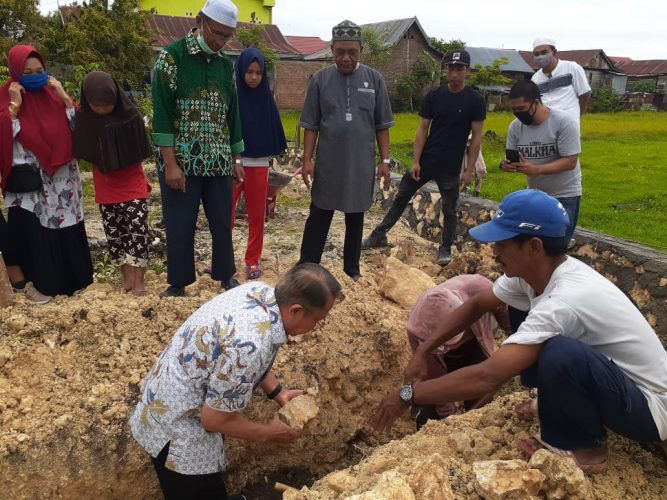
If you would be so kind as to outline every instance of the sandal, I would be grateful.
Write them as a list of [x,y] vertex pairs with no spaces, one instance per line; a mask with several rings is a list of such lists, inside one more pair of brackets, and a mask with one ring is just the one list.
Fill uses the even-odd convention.
[[253,265],[247,265],[245,269],[246,277],[249,280],[255,280],[262,276],[263,272],[260,264],[255,264]]
[[577,466],[583,471],[590,474],[602,473],[606,471],[607,467],[607,459],[599,463],[589,464],[581,464],[577,459],[573,451],[560,449],[549,444],[542,440],[539,435],[535,435],[527,439],[521,439],[516,441],[517,446],[529,459],[536,452],[541,449],[545,449],[555,454],[566,457],[572,458]]
[[537,402],[537,398],[534,398],[523,402],[519,404],[515,407],[515,412],[516,416],[519,420],[526,421],[535,421],[538,417]]

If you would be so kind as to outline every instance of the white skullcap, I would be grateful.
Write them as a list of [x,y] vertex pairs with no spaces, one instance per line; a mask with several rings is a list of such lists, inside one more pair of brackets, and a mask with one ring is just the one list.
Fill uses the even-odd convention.
[[213,20],[221,24],[236,29],[238,16],[238,9],[236,5],[229,0],[207,0],[204,6],[201,10],[201,12]]
[[543,37],[539,37],[534,40],[533,45],[533,49],[534,49],[539,46],[546,45],[552,46],[555,47],[556,45],[555,40],[552,38]]

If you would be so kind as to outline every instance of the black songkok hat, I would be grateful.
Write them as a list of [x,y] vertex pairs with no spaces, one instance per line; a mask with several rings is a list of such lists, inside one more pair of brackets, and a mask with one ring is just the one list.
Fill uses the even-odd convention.
[[361,32],[361,28],[356,24],[348,20],[344,20],[332,29],[332,41],[362,41]]

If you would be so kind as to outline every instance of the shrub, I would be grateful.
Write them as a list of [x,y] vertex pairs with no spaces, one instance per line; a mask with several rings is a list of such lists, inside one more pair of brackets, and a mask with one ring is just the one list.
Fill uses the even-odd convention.
[[594,113],[623,111],[624,107],[624,103],[622,97],[610,88],[601,88],[593,90],[589,110]]

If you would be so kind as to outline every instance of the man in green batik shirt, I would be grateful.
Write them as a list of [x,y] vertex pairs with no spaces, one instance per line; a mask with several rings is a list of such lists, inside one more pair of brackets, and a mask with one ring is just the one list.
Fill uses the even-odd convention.
[[224,290],[237,286],[230,224],[231,220],[232,178],[242,180],[243,172],[240,162],[240,154],[244,149],[232,61],[222,51],[225,44],[234,35],[239,9],[229,0],[208,0],[196,19],[197,26],[184,38],[166,47],[159,55],[154,66],[152,91],[154,110],[154,125],[153,141],[158,151],[157,160],[167,244],[167,270],[169,287],[162,293],[162,297],[183,296],[185,287],[195,281],[194,252],[194,235],[200,202],[203,202],[212,238],[212,278],[221,281]]

